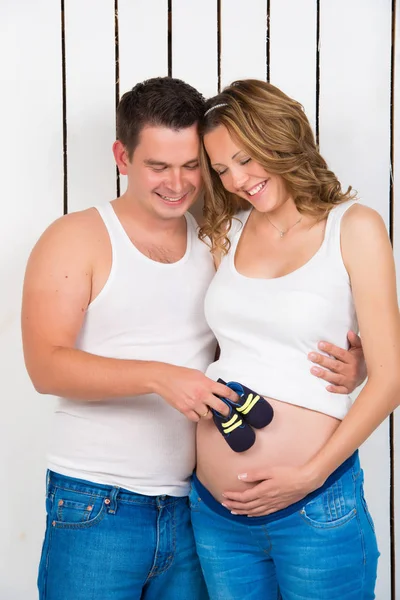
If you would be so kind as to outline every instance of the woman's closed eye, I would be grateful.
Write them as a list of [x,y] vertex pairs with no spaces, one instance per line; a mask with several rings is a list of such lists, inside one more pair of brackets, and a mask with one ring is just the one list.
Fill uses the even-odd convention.
[[[215,171],[220,177],[224,175],[228,170],[227,168],[221,170],[217,169],[214,169]],[[245,159],[244,159],[239,162],[240,165],[243,166],[249,163],[252,159],[250,157]]]

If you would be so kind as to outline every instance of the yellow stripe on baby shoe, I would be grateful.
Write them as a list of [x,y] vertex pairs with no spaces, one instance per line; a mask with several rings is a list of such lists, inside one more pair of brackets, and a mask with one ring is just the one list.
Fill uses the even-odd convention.
[[224,430],[224,434],[227,434],[231,432],[236,429],[236,428],[241,426],[243,422],[244,421],[240,420],[238,421],[228,429]]
[[236,414],[235,413],[231,420],[225,423],[222,423],[222,427],[225,428],[229,427],[238,419],[238,415]]
[[243,412],[246,409],[253,399],[253,395],[254,394],[250,393],[247,398],[246,402],[240,407],[238,407],[235,409],[239,412]]
[[[258,401],[260,398],[260,396],[258,395],[253,398],[249,398],[249,399],[245,404],[243,407],[242,413],[244,414],[248,414],[250,411]],[[250,399],[250,404],[249,402]]]

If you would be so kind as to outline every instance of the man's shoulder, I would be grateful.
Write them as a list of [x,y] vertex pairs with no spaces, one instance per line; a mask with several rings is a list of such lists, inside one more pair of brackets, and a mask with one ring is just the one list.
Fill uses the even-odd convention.
[[60,256],[69,256],[72,260],[74,255],[79,255],[83,258],[86,253],[91,254],[94,248],[101,244],[107,243],[107,234],[99,213],[94,206],[87,209],[67,214],[59,218],[49,225],[43,233],[36,244],[33,252],[34,254],[49,253]]
[[49,237],[53,238],[73,236],[75,240],[81,235],[87,236],[91,236],[95,230],[101,226],[102,220],[95,206],[87,209],[66,214],[55,220],[45,231],[42,237]]
[[90,207],[89,208],[79,211],[72,212],[64,215],[54,221],[52,225],[58,224],[59,227],[64,227],[69,228],[84,226],[90,223],[96,222],[99,218],[99,213],[96,207]]

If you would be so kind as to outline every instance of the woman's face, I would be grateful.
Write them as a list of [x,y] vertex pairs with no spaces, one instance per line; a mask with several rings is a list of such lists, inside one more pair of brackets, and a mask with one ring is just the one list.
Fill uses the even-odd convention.
[[257,211],[264,213],[274,211],[286,201],[290,196],[286,188],[284,180],[278,175],[270,174],[258,163],[251,158],[248,153],[237,145],[224,125],[220,125],[212,131],[204,136],[204,145],[213,169],[217,172],[225,189],[237,195],[251,203]]

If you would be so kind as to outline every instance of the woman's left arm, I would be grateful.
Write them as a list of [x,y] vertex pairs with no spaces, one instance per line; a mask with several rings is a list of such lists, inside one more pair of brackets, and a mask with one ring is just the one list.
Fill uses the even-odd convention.
[[227,493],[226,507],[240,514],[259,515],[274,512],[295,502],[322,485],[330,474],[350,456],[373,432],[380,424],[400,403],[400,317],[396,289],[396,280],[393,254],[384,223],[378,212],[361,205],[354,205],[342,216],[341,239],[343,260],[349,274],[363,345],[368,374],[368,380],[348,413],[331,437],[319,452],[302,468],[277,467],[264,472],[242,474],[238,477],[247,482],[262,482],[241,493]]

